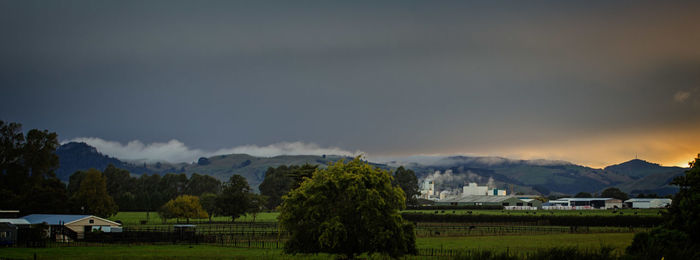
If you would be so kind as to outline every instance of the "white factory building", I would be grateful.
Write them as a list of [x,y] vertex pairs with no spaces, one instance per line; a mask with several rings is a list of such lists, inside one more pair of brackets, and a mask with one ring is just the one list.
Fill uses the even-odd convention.
[[490,188],[487,186],[480,186],[476,183],[469,183],[463,187],[460,194],[459,190],[447,191],[448,190],[439,191],[435,189],[435,182],[432,180],[424,180],[421,185],[420,194],[420,198],[434,200],[440,200],[452,197],[459,197],[475,195],[484,196],[506,196],[507,194],[506,190],[495,188]]
[[424,180],[421,186],[420,193],[421,193],[420,198],[427,199],[437,199],[439,195],[435,190],[435,184],[433,180]]
[[464,196],[473,195],[478,195],[499,196],[506,196],[506,191],[504,190],[500,190],[496,188],[491,189],[490,190],[488,186],[480,186],[479,187],[477,183],[469,183],[469,184],[463,187],[463,191],[462,195]]
[[626,207],[631,208],[663,208],[667,207],[671,205],[672,201],[671,199],[663,198],[635,198],[624,201]]
[[556,200],[551,200],[543,204],[543,209],[559,210],[584,209],[607,209],[622,208],[623,206],[621,200],[612,198],[561,198]]

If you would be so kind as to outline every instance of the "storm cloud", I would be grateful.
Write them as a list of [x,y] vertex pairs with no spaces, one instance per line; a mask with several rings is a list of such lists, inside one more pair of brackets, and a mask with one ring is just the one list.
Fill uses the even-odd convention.
[[[172,1],[1,1],[0,6],[0,89],[0,119],[23,123],[25,127],[55,130],[63,140],[92,136],[127,144],[132,140],[165,144],[174,139],[203,151],[216,151],[224,148],[305,140],[323,147],[339,147],[349,151],[360,150],[376,156],[447,155],[460,154],[564,160],[598,166],[622,161],[642,152],[643,158],[669,165],[696,154],[700,143],[699,96],[700,76],[700,4],[633,1],[571,3],[558,1],[531,3],[522,2],[400,1],[304,2]],[[673,136],[691,136],[691,140],[679,140]]]

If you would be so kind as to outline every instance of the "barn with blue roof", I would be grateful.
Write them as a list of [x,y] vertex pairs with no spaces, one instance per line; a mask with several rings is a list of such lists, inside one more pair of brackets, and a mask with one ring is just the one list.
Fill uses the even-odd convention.
[[[112,229],[121,230],[121,224],[99,217],[91,215],[73,215],[51,214],[34,214],[21,217],[31,224],[38,224],[45,223],[49,225],[51,234],[56,234],[58,233],[63,234],[55,239],[64,240],[68,237],[75,239],[80,239],[84,238],[84,234],[90,232],[98,230],[104,232],[112,232]],[[67,235],[64,233],[70,233]]]

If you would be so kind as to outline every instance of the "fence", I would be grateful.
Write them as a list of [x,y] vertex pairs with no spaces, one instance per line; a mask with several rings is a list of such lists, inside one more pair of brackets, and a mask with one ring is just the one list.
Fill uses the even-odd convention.
[[419,237],[446,236],[478,236],[509,235],[532,234],[543,234],[566,233],[574,233],[589,232],[588,227],[562,227],[558,226],[554,227],[528,226],[435,226],[431,227],[420,227],[416,228],[416,235]]
[[663,222],[663,218],[652,216],[630,216],[626,215],[610,216],[559,216],[537,215],[470,215],[448,214],[401,213],[404,220],[415,222],[438,222],[461,223],[529,223],[523,225],[558,226],[602,226],[625,227],[654,227],[659,225]]
[[227,245],[231,244],[238,245],[242,243],[279,243],[279,241],[287,237],[287,232],[255,231],[223,233],[209,232],[197,232],[193,230],[165,228],[146,228],[138,230],[128,229],[119,233],[86,233],[84,241],[90,242],[109,243],[138,243],[142,242],[149,243],[156,243],[160,242],[173,243],[209,243]]
[[[276,223],[271,222],[269,223],[254,223],[256,224],[241,223],[221,225],[199,225],[191,229],[197,234],[209,235],[214,234],[225,234],[250,237],[275,237],[281,235],[286,236],[287,232],[283,231]],[[163,226],[141,227],[125,227],[123,231],[128,232],[175,232],[178,230],[172,226]]]

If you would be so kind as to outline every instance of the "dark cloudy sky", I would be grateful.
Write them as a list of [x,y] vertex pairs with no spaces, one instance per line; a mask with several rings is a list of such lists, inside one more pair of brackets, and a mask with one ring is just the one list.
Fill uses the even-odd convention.
[[190,152],[243,151],[241,147],[325,150],[360,151],[374,158],[422,154],[437,155],[458,154],[557,159],[595,166],[621,162],[635,157],[670,165],[681,165],[700,151],[700,6],[697,2],[589,1],[574,4],[568,1],[534,2],[367,1],[12,1],[0,1],[0,119],[57,132],[63,141],[78,139],[120,146],[105,149],[127,149],[128,141],[136,151],[173,145]]

